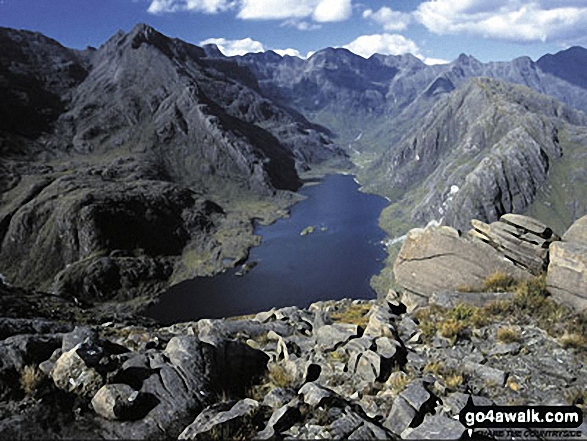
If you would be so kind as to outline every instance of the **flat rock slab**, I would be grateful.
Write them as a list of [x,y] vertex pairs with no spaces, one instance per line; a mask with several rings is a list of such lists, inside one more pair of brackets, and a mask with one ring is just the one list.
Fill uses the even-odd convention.
[[510,213],[501,216],[500,221],[504,222],[513,226],[523,228],[523,229],[540,236],[544,238],[549,238],[552,236],[553,232],[551,228],[536,219],[527,216]]
[[506,260],[491,246],[479,240],[459,235],[458,231],[449,227],[429,227],[425,229],[414,229],[409,232],[394,265],[394,273],[398,284],[409,291],[429,298],[434,292],[443,291],[455,291],[463,288],[480,289],[485,279],[496,272],[506,273],[518,279],[525,279],[529,277],[529,273],[518,268],[511,262]]
[[334,324],[332,325],[326,325],[318,328],[315,334],[316,341],[321,348],[326,351],[335,349],[339,346],[343,345],[352,338],[359,336],[359,328],[357,325],[347,324]]

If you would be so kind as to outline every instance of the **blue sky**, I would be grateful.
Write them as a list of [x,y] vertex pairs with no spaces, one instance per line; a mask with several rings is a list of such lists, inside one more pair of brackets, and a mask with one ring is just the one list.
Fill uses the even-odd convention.
[[137,22],[147,23],[168,36],[177,37],[195,44],[216,42],[227,55],[272,49],[282,53],[298,54],[302,56],[325,47],[345,47],[366,57],[375,52],[395,55],[410,52],[429,63],[455,59],[460,53],[470,54],[483,61],[509,60],[525,54],[535,59],[546,53],[553,53],[573,45],[587,45],[587,0],[262,0],[0,0],[0,26],[39,31],[70,47],[81,48],[100,45],[118,30],[129,31]]

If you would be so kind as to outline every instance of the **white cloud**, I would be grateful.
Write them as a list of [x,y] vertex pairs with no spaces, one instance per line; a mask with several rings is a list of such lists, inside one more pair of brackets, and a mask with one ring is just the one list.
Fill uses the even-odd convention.
[[234,6],[236,2],[229,0],[152,0],[148,10],[149,13],[158,14],[169,12],[189,11],[194,12],[200,12],[212,14],[228,10]]
[[571,41],[583,39],[586,33],[587,13],[587,0],[535,0],[531,1],[513,0],[462,0],[458,1],[448,0],[429,0],[420,4],[414,14],[417,20],[435,34],[469,34],[494,39],[523,42],[552,41]]
[[406,29],[411,20],[411,15],[403,12],[395,11],[387,7],[383,7],[375,12],[369,8],[363,12],[363,18],[368,19],[382,26],[385,31],[401,31]]
[[337,22],[346,20],[352,16],[352,4],[351,0],[320,0],[313,13],[313,19],[318,22]]
[[247,20],[250,19],[297,19],[301,28],[307,27],[300,30],[309,30],[311,26],[306,26],[303,21],[298,20],[310,18],[317,22],[330,22],[343,21],[349,18],[352,14],[352,0],[241,0],[242,2],[237,17]]
[[422,54],[420,49],[415,42],[399,34],[389,34],[385,33],[383,34],[363,35],[343,47],[358,55],[367,58],[376,53],[384,55],[396,55],[411,54],[418,58],[428,65],[443,64],[449,63],[449,61],[443,59],[426,57]]
[[247,38],[239,40],[229,40],[222,38],[210,38],[199,43],[202,46],[208,44],[215,44],[224,55],[229,56],[242,55],[253,52],[264,52],[265,50],[264,46],[261,42],[250,39],[252,38]]
[[[244,55],[248,53],[252,53],[265,52],[267,49],[264,44],[258,41],[248,38],[237,40],[228,40],[224,38],[210,38],[199,42],[200,47],[201,46],[214,43],[225,56],[231,56]],[[296,49],[290,48],[285,49],[270,49],[282,56],[288,55],[303,58],[308,58],[311,54],[304,56]]]
[[306,21],[301,21],[297,19],[292,19],[284,21],[281,25],[283,27],[292,27],[297,29],[301,31],[311,31],[316,30],[322,28],[322,25],[308,22]]
[[240,11],[237,16],[242,19],[280,19],[303,18],[310,16],[317,6],[317,0],[243,0]]
[[399,34],[385,34],[364,35],[359,37],[350,43],[344,46],[352,52],[367,58],[376,53],[387,55],[399,55],[409,53],[420,57],[420,50],[415,42]]
[[287,55],[296,57],[301,58],[306,58],[296,49],[289,48],[287,49],[277,49],[273,51],[282,56],[286,56]]
[[418,57],[421,58],[424,63],[428,65],[448,64],[450,61],[442,59],[436,58],[423,57],[425,58]]

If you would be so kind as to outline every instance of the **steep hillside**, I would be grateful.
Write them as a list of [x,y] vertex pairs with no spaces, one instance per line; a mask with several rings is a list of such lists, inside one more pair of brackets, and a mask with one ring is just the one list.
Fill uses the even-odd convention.
[[[587,119],[583,113],[570,109],[554,99],[534,92],[525,87],[487,78],[473,79],[439,101],[422,120],[415,121],[402,141],[379,158],[366,173],[372,177],[373,189],[386,195],[395,203],[388,209],[397,219],[412,225],[424,225],[431,221],[440,222],[461,229],[468,229],[470,219],[475,218],[491,222],[506,212],[524,213],[534,201],[539,190],[548,184],[552,176],[551,169],[562,159],[577,160],[580,149],[570,145],[570,133],[575,133],[587,124]],[[579,204],[580,194],[573,194],[558,203]],[[563,222],[568,226],[574,219],[570,217]]]
[[256,240],[252,235],[252,216],[269,219],[296,198],[290,192],[302,185],[298,172],[330,161],[342,166],[348,162],[344,153],[329,140],[327,131],[306,121],[302,116],[265,98],[249,70],[228,61],[208,60],[204,49],[166,37],[146,25],[137,25],[128,35],[120,31],[99,48],[76,52],[38,34],[2,29],[0,35],[3,49],[0,62],[0,114],[14,118],[3,119],[0,134],[1,161],[0,238],[0,271],[11,283],[30,288],[40,288],[86,300],[128,299],[142,294],[153,294],[173,282],[198,274],[210,274],[241,261]]

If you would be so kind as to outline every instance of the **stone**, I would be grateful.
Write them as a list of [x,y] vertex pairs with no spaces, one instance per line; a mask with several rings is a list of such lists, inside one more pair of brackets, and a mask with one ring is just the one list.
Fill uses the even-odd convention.
[[363,425],[365,421],[356,413],[347,409],[346,408],[344,414],[339,417],[329,425],[328,429],[330,434],[330,439],[344,439],[352,433]]
[[13,318],[5,317],[0,317],[0,340],[3,340],[11,336],[22,334],[52,334],[69,332],[73,329],[73,325],[69,323],[60,323],[42,319]]
[[418,412],[424,412],[428,410],[427,408],[434,406],[435,399],[424,386],[423,381],[414,381],[407,386],[399,395],[412,407]]
[[111,420],[135,420],[142,419],[157,403],[153,396],[149,396],[142,394],[125,384],[107,384],[100,389],[92,399],[91,403],[96,413],[105,418]]
[[375,352],[370,350],[367,350],[362,353],[354,354],[349,360],[349,370],[360,378],[368,383],[372,383],[381,379],[384,381],[386,380],[381,378],[384,373],[381,356]]
[[105,380],[96,369],[88,366],[84,360],[78,353],[76,347],[62,354],[56,362],[51,374],[52,379],[57,387],[66,391],[89,398],[94,396],[102,386]]
[[193,423],[186,427],[179,436],[178,439],[183,440],[205,440],[215,437],[220,437],[224,439],[234,439],[238,434],[242,437],[248,438],[252,434],[256,433],[255,415],[260,406],[258,402],[248,398],[246,398],[235,403],[221,403],[209,407],[200,413],[196,418]]
[[398,396],[394,401],[390,412],[383,425],[392,432],[399,435],[412,424],[417,414],[416,410],[402,397]]
[[391,440],[398,438],[394,437],[384,429],[370,422],[366,422],[358,428],[348,436],[348,440]]
[[398,348],[401,348],[401,343],[394,339],[386,337],[380,337],[375,340],[375,347],[374,351],[382,357],[389,360],[393,360],[398,352]]
[[339,346],[343,345],[351,339],[355,337],[359,337],[360,331],[357,325],[341,323],[337,323],[335,324],[322,326],[315,331],[315,335],[316,341],[320,348],[326,351],[330,351],[334,350]]
[[474,229],[469,233],[495,248],[498,252],[533,274],[538,275],[543,272],[548,264],[548,247],[553,241],[561,239],[553,234],[551,229],[538,221],[529,217],[517,215],[503,215],[500,221],[489,224],[473,219],[471,223]]
[[275,319],[275,313],[274,315],[275,308],[270,309],[272,310],[267,311],[263,311],[256,314],[253,320],[257,321],[261,323],[265,323]]
[[75,347],[76,345],[84,343],[86,341],[94,341],[97,337],[97,332],[87,327],[76,326],[73,331],[66,334],[64,334],[61,348],[63,352],[67,352]]
[[311,382],[307,383],[299,389],[298,394],[302,396],[304,402],[312,407],[326,406],[334,402],[338,402],[343,401],[334,392],[327,388],[323,387]]
[[587,245],[587,215],[580,218],[571,225],[568,230],[564,233],[562,237],[562,241],[567,242],[577,243]]
[[272,414],[264,429],[256,435],[254,439],[259,440],[266,440],[271,439],[277,435],[287,430],[302,419],[300,411],[294,402],[275,410]]
[[392,337],[395,332],[393,322],[396,316],[391,311],[389,307],[384,305],[374,304],[369,311],[369,321],[363,335],[367,336],[376,337],[381,336]]
[[565,304],[580,311],[587,309],[587,245],[577,242],[555,242],[550,247],[550,261],[547,274],[547,287],[549,291],[558,302]]
[[511,343],[505,344],[501,343],[497,344],[490,349],[487,355],[491,356],[514,355],[520,352],[521,346],[519,343],[515,343]]
[[419,330],[418,326],[411,317],[405,315],[399,323],[398,330],[403,339],[407,340],[416,334]]
[[508,213],[500,216],[500,221],[527,231],[537,235],[545,239],[551,238],[554,234],[551,228],[539,221],[531,217],[512,213]]
[[294,398],[295,394],[292,390],[279,387],[273,389],[268,393],[264,397],[262,404],[269,407],[273,409],[279,408],[285,405],[289,402]]
[[443,398],[442,409],[446,412],[451,416],[458,416],[461,411],[467,404],[469,398],[472,398],[474,405],[479,406],[490,406],[494,404],[493,401],[485,397],[475,395],[471,395],[460,392],[454,392]]
[[428,440],[460,440],[466,429],[459,421],[448,417],[444,415],[432,415],[426,417],[421,425],[412,430],[402,433],[402,439]]
[[394,273],[396,282],[406,290],[421,296],[428,298],[436,291],[456,291],[463,288],[480,289],[486,278],[497,272],[502,272],[510,275],[518,279],[527,279],[531,274],[517,267],[510,261],[505,260],[493,247],[481,241],[465,236],[461,236],[457,230],[449,227],[428,227],[424,229],[414,229],[410,231],[394,264]]
[[343,346],[342,349],[350,356],[362,353],[367,350],[372,349],[374,344],[372,338],[363,336],[359,338],[353,339]]
[[498,386],[501,387],[504,387],[507,375],[504,371],[484,365],[479,363],[471,362],[466,361],[462,364],[464,372],[470,375],[478,377],[485,381],[489,382]]
[[515,294],[514,292],[472,292],[450,291],[434,292],[429,299],[429,303],[449,309],[454,307],[460,303],[464,303],[475,306],[481,307],[491,302],[505,300],[511,300]]
[[403,291],[401,295],[401,300],[402,304],[406,307],[406,312],[411,313],[421,307],[425,307],[428,303],[428,297],[407,291]]

